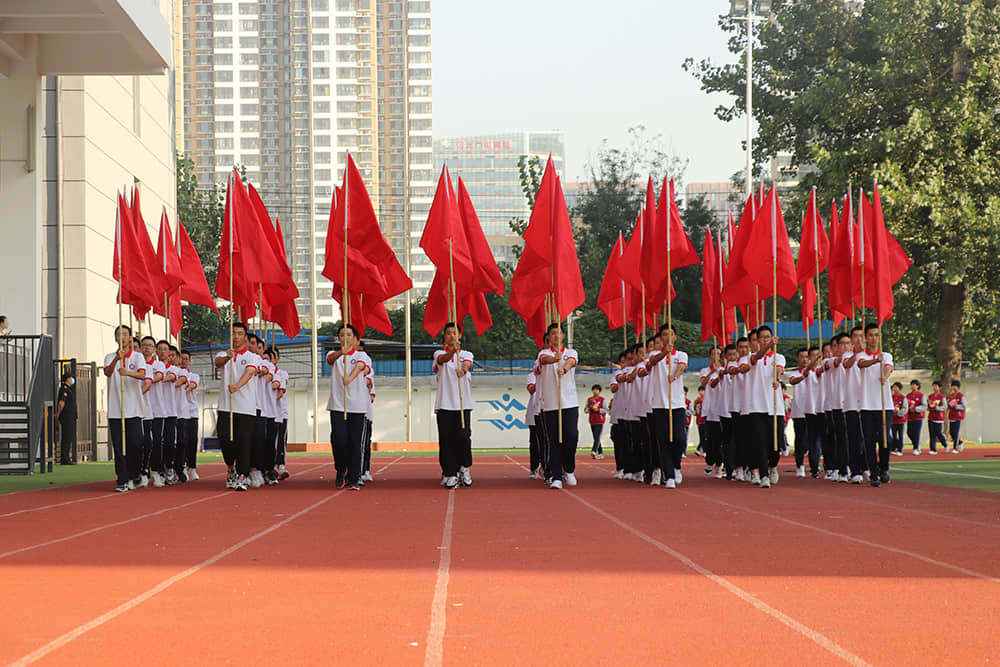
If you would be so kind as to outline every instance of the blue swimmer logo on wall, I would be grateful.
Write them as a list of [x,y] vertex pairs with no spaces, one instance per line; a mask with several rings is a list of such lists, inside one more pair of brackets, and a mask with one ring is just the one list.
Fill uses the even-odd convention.
[[480,400],[475,402],[488,404],[493,411],[505,414],[492,418],[480,419],[477,421],[490,423],[497,429],[501,431],[506,431],[524,429],[528,428],[521,417],[511,413],[516,411],[522,414],[526,410],[526,406],[516,399],[505,393],[500,400]]

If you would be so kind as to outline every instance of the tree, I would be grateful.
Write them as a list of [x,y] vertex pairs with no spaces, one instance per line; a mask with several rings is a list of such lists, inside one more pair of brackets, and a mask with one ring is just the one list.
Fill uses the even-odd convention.
[[[841,0],[775,1],[775,19],[759,28],[753,73],[754,115],[760,125],[753,158],[759,165],[766,156],[789,150],[797,164],[814,164],[819,170],[803,179],[801,192],[816,184],[826,197],[840,197],[849,181],[870,188],[872,176],[878,177],[887,224],[915,262],[896,290],[896,314],[885,328],[886,343],[909,351],[917,361],[934,358],[946,381],[958,373],[964,352],[977,368],[1000,352],[996,323],[1000,317],[1000,275],[993,260],[1000,249],[995,223],[1000,214],[1000,10],[997,0],[884,0],[866,3],[854,13]],[[745,81],[745,63],[722,65],[688,59],[683,66],[700,80],[705,91],[728,93],[732,103],[718,107],[716,116],[727,121],[741,114]],[[740,55],[746,39],[736,25],[722,17],[719,26],[732,34],[728,48]]]
[[[215,183],[208,188],[200,188],[195,174],[193,160],[181,154],[176,155],[177,191],[177,214],[187,230],[203,264],[210,289],[214,286],[217,272],[216,260],[219,254],[226,189]],[[222,307],[219,314],[206,307],[198,305],[185,305],[183,309],[184,325],[181,335],[184,344],[204,344],[225,342],[228,338],[229,306]]]

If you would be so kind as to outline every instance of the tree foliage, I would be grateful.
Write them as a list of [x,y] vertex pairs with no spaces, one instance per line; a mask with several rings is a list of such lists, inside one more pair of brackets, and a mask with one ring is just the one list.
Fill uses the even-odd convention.
[[[878,0],[852,13],[841,0],[776,1],[774,19],[758,28],[753,77],[754,115],[759,123],[759,136],[754,145],[755,162],[788,150],[798,164],[814,164],[819,170],[802,180],[801,194],[816,184],[825,199],[841,197],[849,181],[870,190],[873,176],[878,178],[887,224],[915,262],[896,290],[896,314],[886,327],[887,344],[910,352],[916,361],[935,359],[948,378],[957,372],[964,352],[977,368],[1000,352],[997,323],[1000,318],[1000,274],[994,267],[1000,244],[996,223],[1000,213],[1000,11],[997,0]],[[683,66],[700,80],[705,91],[727,93],[730,101],[717,109],[717,117],[728,121],[742,114],[745,79],[745,61],[722,65],[689,59]],[[728,46],[733,54],[742,54],[746,36],[734,22],[720,16],[720,27],[732,34]]]

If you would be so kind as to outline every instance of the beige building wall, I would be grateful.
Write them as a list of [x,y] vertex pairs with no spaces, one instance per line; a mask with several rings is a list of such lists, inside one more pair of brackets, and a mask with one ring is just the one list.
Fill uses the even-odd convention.
[[[176,188],[171,80],[168,74],[157,76],[117,76],[61,77],[62,135],[64,293],[63,332],[60,356],[101,361],[105,352],[113,347],[113,329],[118,324],[117,285],[111,274],[114,247],[116,194],[138,183],[142,213],[155,248],[161,213],[165,206],[173,232],[176,228]],[[159,337],[165,333],[163,319],[154,317],[151,325]],[[47,311],[46,320],[55,315]]]

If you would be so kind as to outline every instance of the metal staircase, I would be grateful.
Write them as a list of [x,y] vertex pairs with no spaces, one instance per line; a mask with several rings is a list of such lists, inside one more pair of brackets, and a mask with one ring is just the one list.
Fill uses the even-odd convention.
[[0,337],[0,473],[31,474],[40,463],[40,472],[51,472],[54,458],[53,425],[53,406],[55,394],[55,374],[52,356],[52,337],[45,335]]

